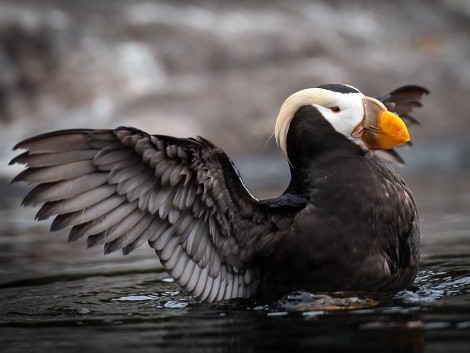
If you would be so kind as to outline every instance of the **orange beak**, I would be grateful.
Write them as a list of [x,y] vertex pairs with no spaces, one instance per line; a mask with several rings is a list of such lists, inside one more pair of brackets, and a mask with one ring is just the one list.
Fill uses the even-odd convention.
[[363,97],[364,112],[365,112],[363,121],[356,126],[351,134],[352,137],[361,138],[367,147],[372,150],[393,148],[406,142],[410,141],[410,138],[408,130],[402,119],[397,115],[388,111],[386,107],[379,101],[373,98],[367,97]]

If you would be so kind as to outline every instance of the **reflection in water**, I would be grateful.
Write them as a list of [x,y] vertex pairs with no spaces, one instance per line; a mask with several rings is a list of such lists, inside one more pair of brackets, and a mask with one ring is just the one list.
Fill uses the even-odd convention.
[[184,317],[179,317],[171,323],[173,328],[164,338],[164,343],[174,348],[179,347],[183,349],[202,338],[211,343],[211,351],[233,351],[232,347],[237,347],[237,351],[243,352],[260,351],[289,351],[319,349],[350,352],[368,350],[397,352],[395,351],[415,352],[424,341],[423,329],[406,323],[419,320],[418,316],[403,318],[401,327],[389,328],[385,326],[381,328],[361,327],[365,322],[370,322],[370,317],[366,315],[335,314],[312,318],[299,315],[276,316],[264,315],[260,313],[250,313],[246,311],[236,311],[232,310],[220,317],[215,313],[210,316],[202,317],[193,312]]
[[[470,266],[468,206],[470,202],[467,174],[458,178],[454,174],[452,186],[445,179],[434,180],[418,177],[410,179],[421,207],[423,239],[421,268],[414,287],[397,293],[375,295],[360,293],[313,294],[300,292],[291,294],[275,303],[241,300],[209,305],[195,302],[159,269],[153,251],[142,250],[124,258],[119,254],[103,257],[100,249],[87,251],[80,246],[67,244],[64,234],[50,234],[45,227],[31,221],[33,211],[19,207],[17,191],[0,187],[3,197],[0,202],[3,221],[0,226],[0,250],[3,256],[0,271],[0,342],[3,352],[27,352],[38,351],[57,352],[112,351],[116,353],[132,350],[142,352],[279,352],[302,351],[345,352],[445,352],[466,352],[470,343]],[[447,188],[459,189],[451,197]]]

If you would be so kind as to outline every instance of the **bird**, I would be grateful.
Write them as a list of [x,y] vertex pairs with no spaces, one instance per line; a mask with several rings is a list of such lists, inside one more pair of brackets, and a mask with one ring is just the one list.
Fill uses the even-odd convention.
[[120,127],[113,129],[73,129],[49,132],[23,140],[13,148],[25,150],[9,163],[27,167],[11,181],[36,185],[21,202],[25,206],[40,206],[35,218],[39,221],[54,217],[50,231],[69,229],[68,241],[86,238],[88,247],[103,245],[105,254],[120,250],[126,255],[146,242],[154,249],[163,267],[182,289],[201,302],[217,302],[234,298],[279,298],[295,291],[321,292],[352,291],[380,292],[395,291],[411,286],[419,268],[419,218],[414,197],[403,179],[388,162],[404,163],[394,147],[411,144],[407,126],[419,123],[410,113],[421,105],[421,98],[430,91],[418,85],[403,86],[376,98],[368,97],[351,85],[332,83],[301,90],[289,96],[281,106],[275,123],[274,136],[290,170],[290,183],[279,197],[259,200],[249,192],[233,162],[222,149],[203,137],[183,138],[148,133],[132,127]]

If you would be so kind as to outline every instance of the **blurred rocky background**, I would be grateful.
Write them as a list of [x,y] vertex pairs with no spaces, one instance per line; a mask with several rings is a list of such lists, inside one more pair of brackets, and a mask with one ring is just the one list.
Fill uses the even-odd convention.
[[432,94],[423,99],[424,107],[414,113],[422,125],[411,128],[414,147],[400,152],[407,164],[399,170],[415,194],[420,211],[423,262],[433,253],[450,254],[443,263],[468,268],[466,254],[470,253],[470,0],[323,0],[222,1],[210,0],[185,1],[97,0],[0,0],[0,252],[2,256],[0,275],[3,281],[54,275],[115,272],[121,269],[154,269],[154,251],[144,246],[125,258],[116,253],[106,257],[98,256],[102,249],[85,250],[83,243],[72,246],[47,231],[50,222],[33,222],[35,209],[20,207],[20,198],[28,192],[23,184],[7,185],[12,176],[21,170],[21,166],[8,166],[8,161],[18,153],[10,150],[17,142],[32,135],[52,130],[78,127],[105,128],[130,125],[152,133],[169,134],[182,137],[202,135],[224,149],[234,160],[250,190],[258,197],[277,196],[289,182],[287,164],[270,137],[280,105],[292,92],[324,83],[342,82],[352,84],[368,95],[378,96],[404,84],[418,84],[428,88]]
[[[268,174],[276,173],[278,165],[284,166],[272,140],[265,144],[271,134],[280,104],[294,91],[324,83],[342,82],[352,84],[368,95],[380,95],[406,83],[426,86],[433,93],[424,99],[425,107],[414,114],[423,124],[411,130],[415,148],[402,152],[410,170],[434,170],[470,166],[470,0],[314,1],[241,1],[39,0],[0,0],[0,169],[3,176],[11,176],[17,169],[5,166],[13,154],[11,147],[25,137],[50,130],[77,127],[107,128],[129,125],[154,133],[169,134],[183,137],[201,135],[213,141],[237,161],[254,184]],[[276,161],[261,168],[257,161],[262,159]]]

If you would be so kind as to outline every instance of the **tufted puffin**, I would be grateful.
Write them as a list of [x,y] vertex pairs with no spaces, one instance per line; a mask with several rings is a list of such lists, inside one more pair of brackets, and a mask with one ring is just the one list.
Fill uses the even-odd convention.
[[287,189],[277,198],[259,200],[248,191],[234,165],[224,151],[202,137],[186,138],[150,134],[131,127],[119,127],[113,130],[75,129],[50,132],[21,141],[13,148],[27,150],[9,162],[24,164],[27,168],[12,180],[36,184],[22,202],[27,206],[42,205],[36,216],[37,221],[53,217],[51,232],[71,227],[68,238],[72,242],[86,236],[88,247],[103,245],[105,254],[121,249],[125,255],[146,242],[154,249],[161,263],[171,277],[186,291],[200,301],[211,302],[240,297],[276,298],[296,290],[317,291],[393,291],[412,285],[417,272],[419,257],[419,223],[415,200],[405,182],[383,159],[403,162],[393,147],[410,142],[407,125],[418,122],[409,114],[413,108],[421,106],[420,99],[429,91],[419,86],[404,86],[377,98],[368,97],[352,86],[343,84],[328,84],[295,92],[282,104],[275,126],[275,138],[286,159],[292,175]]

